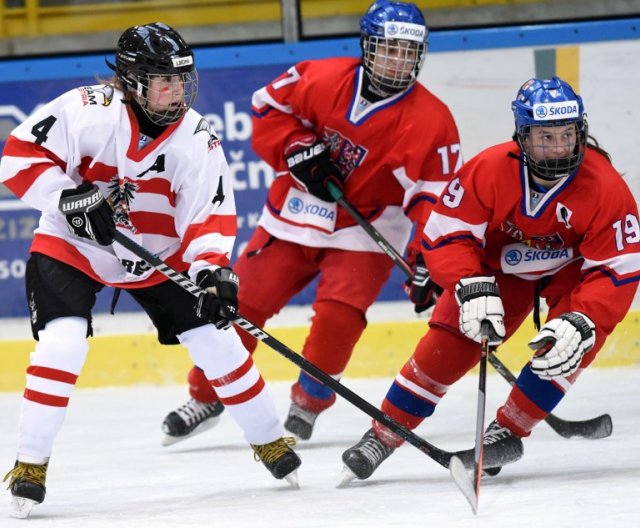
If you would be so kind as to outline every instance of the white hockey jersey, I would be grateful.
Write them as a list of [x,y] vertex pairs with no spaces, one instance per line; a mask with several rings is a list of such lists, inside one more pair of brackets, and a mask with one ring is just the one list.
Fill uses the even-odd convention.
[[237,230],[235,206],[230,173],[220,142],[205,119],[192,109],[178,122],[171,125],[156,139],[144,141],[131,108],[122,102],[123,93],[109,86],[99,85],[82,87],[69,91],[38,110],[14,130],[7,140],[0,165],[0,181],[28,205],[43,212],[30,249],[71,265],[102,283],[123,288],[140,288],[163,282],[166,278],[120,245],[104,246],[72,234],[58,206],[61,190],[77,187],[83,180],[95,183],[114,208],[117,229],[182,272],[187,270],[193,279],[201,269],[228,265]]

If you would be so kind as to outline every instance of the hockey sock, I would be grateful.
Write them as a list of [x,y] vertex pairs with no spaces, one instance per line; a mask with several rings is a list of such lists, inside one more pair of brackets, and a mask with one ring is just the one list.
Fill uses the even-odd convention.
[[264,380],[235,332],[218,330],[212,325],[205,325],[185,332],[178,336],[181,342],[188,350],[195,363],[201,367],[220,400],[244,432],[246,440],[250,443],[260,445],[271,442],[283,435],[284,429],[279,419],[274,405],[266,389]]
[[[314,312],[310,332],[305,342],[303,353],[304,357],[313,364],[336,379],[340,378],[352,354],[354,347],[366,326],[366,319],[360,310],[341,302],[333,301],[319,301],[314,304]],[[320,412],[329,407],[335,402],[336,396],[332,390],[302,371],[298,380],[293,386],[291,396],[293,402],[306,409],[315,412]]]
[[192,398],[198,402],[210,404],[219,401],[219,399],[209,381],[206,377],[202,369],[196,366],[191,368],[188,374],[189,393]]
[[39,333],[39,339],[35,351],[31,356],[31,363],[27,370],[27,382],[23,398],[20,419],[20,428],[18,450],[18,459],[25,461],[49,458],[56,435],[62,426],[71,394],[86,358],[88,347],[86,336],[87,322],[84,318],[74,317],[66,317],[50,321]]
[[[479,360],[479,346],[458,334],[439,327],[432,327],[418,344],[413,355],[402,368],[389,389],[380,409],[409,429],[414,429],[426,418],[432,415],[436,406],[452,384],[465,374]],[[400,437],[379,423],[374,421],[373,427],[376,434],[388,447],[398,447],[403,441]]]
[[579,370],[571,376],[558,380],[543,380],[531,371],[528,363],[518,377],[516,384],[512,389],[506,402],[498,411],[497,417],[500,424],[506,427],[519,437],[527,437],[538,423],[546,418],[563,398],[581,371]]

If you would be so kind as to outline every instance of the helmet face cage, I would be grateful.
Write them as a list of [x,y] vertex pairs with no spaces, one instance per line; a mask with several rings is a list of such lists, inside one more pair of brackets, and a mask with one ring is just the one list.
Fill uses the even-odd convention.
[[[530,79],[520,89],[512,106],[515,118],[516,131],[515,135],[529,169],[534,175],[544,180],[553,181],[575,173],[582,162],[586,150],[588,135],[588,126],[581,97],[577,95],[569,84],[557,77],[547,80]],[[554,130],[562,127],[561,131]]]
[[425,57],[425,44],[406,40],[386,39],[382,37],[368,36],[363,38],[362,44],[363,54],[363,64],[372,84],[381,91],[387,93],[396,93],[411,87],[416,81]]
[[114,69],[118,78],[128,92],[132,93],[135,99],[152,122],[159,125],[168,125],[181,119],[195,101],[198,90],[198,78],[192,51],[179,34],[168,26],[159,23],[131,27],[123,33],[118,42]]
[[424,61],[428,44],[428,30],[423,15],[413,3],[381,1],[372,4],[360,21],[361,33],[362,63],[373,86],[383,93],[388,94],[398,93],[414,85]]
[[138,77],[135,97],[147,117],[154,123],[158,125],[166,125],[176,122],[181,119],[194,102],[198,91],[198,79],[197,70],[172,75],[148,74]]
[[[518,142],[525,156],[526,162],[531,172],[543,180],[552,181],[565,177],[576,172],[583,160],[586,148],[588,126],[585,118],[580,123],[576,122],[570,123],[555,123],[549,126],[533,126],[525,125],[516,130]],[[572,128],[565,129],[559,138],[546,139],[544,134],[536,134],[535,128],[543,129],[561,127],[571,124]],[[555,153],[558,148],[572,153],[567,156],[556,157]],[[542,153],[537,160],[533,152]]]

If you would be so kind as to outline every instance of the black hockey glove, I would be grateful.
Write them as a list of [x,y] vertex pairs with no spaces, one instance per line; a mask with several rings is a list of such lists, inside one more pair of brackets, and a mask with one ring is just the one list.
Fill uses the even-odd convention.
[[342,192],[343,188],[344,177],[339,168],[331,159],[326,145],[312,136],[308,136],[292,143],[286,148],[284,154],[290,173],[304,190],[326,202],[335,202],[327,188],[327,182],[332,181]]
[[233,322],[238,316],[238,303],[239,279],[237,275],[231,268],[221,267],[212,271],[208,269],[200,271],[197,276],[197,284],[206,291],[198,297],[195,307],[195,312],[197,316],[214,324],[216,328],[225,330],[231,327]]
[[115,227],[112,209],[103,196],[97,186],[89,182],[85,182],[74,189],[67,189],[62,191],[59,203],[59,209],[65,216],[71,231],[77,236],[94,240],[102,245],[111,245],[114,239]]
[[413,267],[414,275],[413,279],[408,279],[405,283],[405,290],[414,304],[414,311],[419,314],[433,307],[444,290],[431,280],[430,275],[426,267],[424,259],[422,255],[418,253],[415,263]]

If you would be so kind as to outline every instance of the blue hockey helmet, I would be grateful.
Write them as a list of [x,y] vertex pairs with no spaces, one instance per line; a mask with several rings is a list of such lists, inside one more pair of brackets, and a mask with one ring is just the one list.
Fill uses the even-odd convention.
[[360,21],[362,57],[363,65],[372,84],[383,95],[393,94],[407,89],[417,81],[418,74],[424,62],[427,48],[429,31],[420,9],[413,3],[380,0],[372,3]]
[[[558,77],[547,79],[530,79],[521,86],[512,105],[515,121],[515,137],[525,156],[529,169],[537,176],[546,180],[555,180],[576,172],[584,157],[588,136],[588,127],[582,99],[569,84]],[[547,128],[574,124],[576,139],[571,148],[572,153],[568,156],[560,157],[546,157],[539,160],[531,155],[533,147],[545,147],[541,145],[533,145],[531,138],[532,127],[542,127]]]

